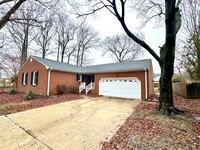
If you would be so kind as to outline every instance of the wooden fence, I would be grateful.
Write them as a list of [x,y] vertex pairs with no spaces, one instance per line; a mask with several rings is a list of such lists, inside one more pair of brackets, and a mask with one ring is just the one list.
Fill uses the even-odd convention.
[[185,82],[181,82],[179,83],[173,83],[173,93],[176,95],[181,96],[185,98],[187,98],[187,89],[186,88],[187,84]]

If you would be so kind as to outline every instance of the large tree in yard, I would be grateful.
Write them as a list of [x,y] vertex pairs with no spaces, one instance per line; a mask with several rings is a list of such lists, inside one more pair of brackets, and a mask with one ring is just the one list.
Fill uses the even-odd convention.
[[[86,3],[81,6],[89,6],[88,12],[82,12],[76,9],[76,12],[81,16],[85,16],[93,14],[102,9],[105,8],[116,17],[126,33],[129,37],[139,44],[145,49],[157,60],[159,64],[161,69],[160,88],[159,109],[163,114],[168,115],[173,115],[184,112],[174,107],[173,101],[172,82],[172,78],[174,71],[175,46],[176,42],[176,35],[181,25],[181,18],[179,6],[180,4],[180,0],[167,0],[163,1],[149,0],[139,0],[134,2],[142,2],[142,6],[148,8],[145,10],[153,15],[148,20],[156,16],[164,16],[165,20],[165,27],[166,33],[165,38],[165,42],[160,50],[160,56],[156,54],[155,50],[150,47],[146,42],[142,40],[133,33],[130,29],[126,22],[126,15],[128,7],[127,5],[132,3],[134,1],[120,0],[86,0]],[[157,13],[155,8],[157,8]],[[144,5],[148,3],[148,5]],[[76,5],[71,5],[74,6]]]

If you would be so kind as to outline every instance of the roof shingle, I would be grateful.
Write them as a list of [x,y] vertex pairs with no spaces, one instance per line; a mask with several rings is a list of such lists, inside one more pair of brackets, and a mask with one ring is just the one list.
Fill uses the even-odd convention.
[[150,69],[151,59],[135,60],[129,62],[113,63],[97,65],[86,66],[80,67],[75,65],[63,63],[48,59],[45,59],[40,57],[34,56],[30,56],[33,58],[37,60],[43,64],[48,68],[52,68],[54,70],[62,71],[66,72],[81,73],[99,73],[112,72],[116,72],[133,71],[137,71],[147,69]]

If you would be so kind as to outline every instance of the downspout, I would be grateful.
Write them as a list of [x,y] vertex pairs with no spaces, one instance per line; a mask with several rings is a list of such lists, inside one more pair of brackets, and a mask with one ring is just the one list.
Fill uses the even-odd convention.
[[148,96],[147,95],[148,88],[147,85],[148,78],[147,80],[147,68],[145,68],[145,98],[147,101]]
[[49,96],[50,92],[50,82],[51,72],[52,68],[48,69],[48,78],[47,91],[47,96]]

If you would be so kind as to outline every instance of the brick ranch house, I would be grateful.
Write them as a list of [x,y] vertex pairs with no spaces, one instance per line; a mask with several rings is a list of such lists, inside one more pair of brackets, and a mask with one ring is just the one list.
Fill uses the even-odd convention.
[[34,56],[30,56],[23,66],[19,69],[18,76],[18,90],[22,92],[26,92],[31,89],[35,93],[41,95],[51,95],[55,94],[55,89],[57,85],[65,85],[68,87],[75,87],[81,93],[87,93],[89,92],[95,95],[101,95],[105,96],[126,98],[141,99],[148,99],[153,92],[153,72],[152,63],[150,59],[139,60],[135,60],[130,62],[114,63],[98,65],[79,67],[75,65],[68,64],[55,61]]

